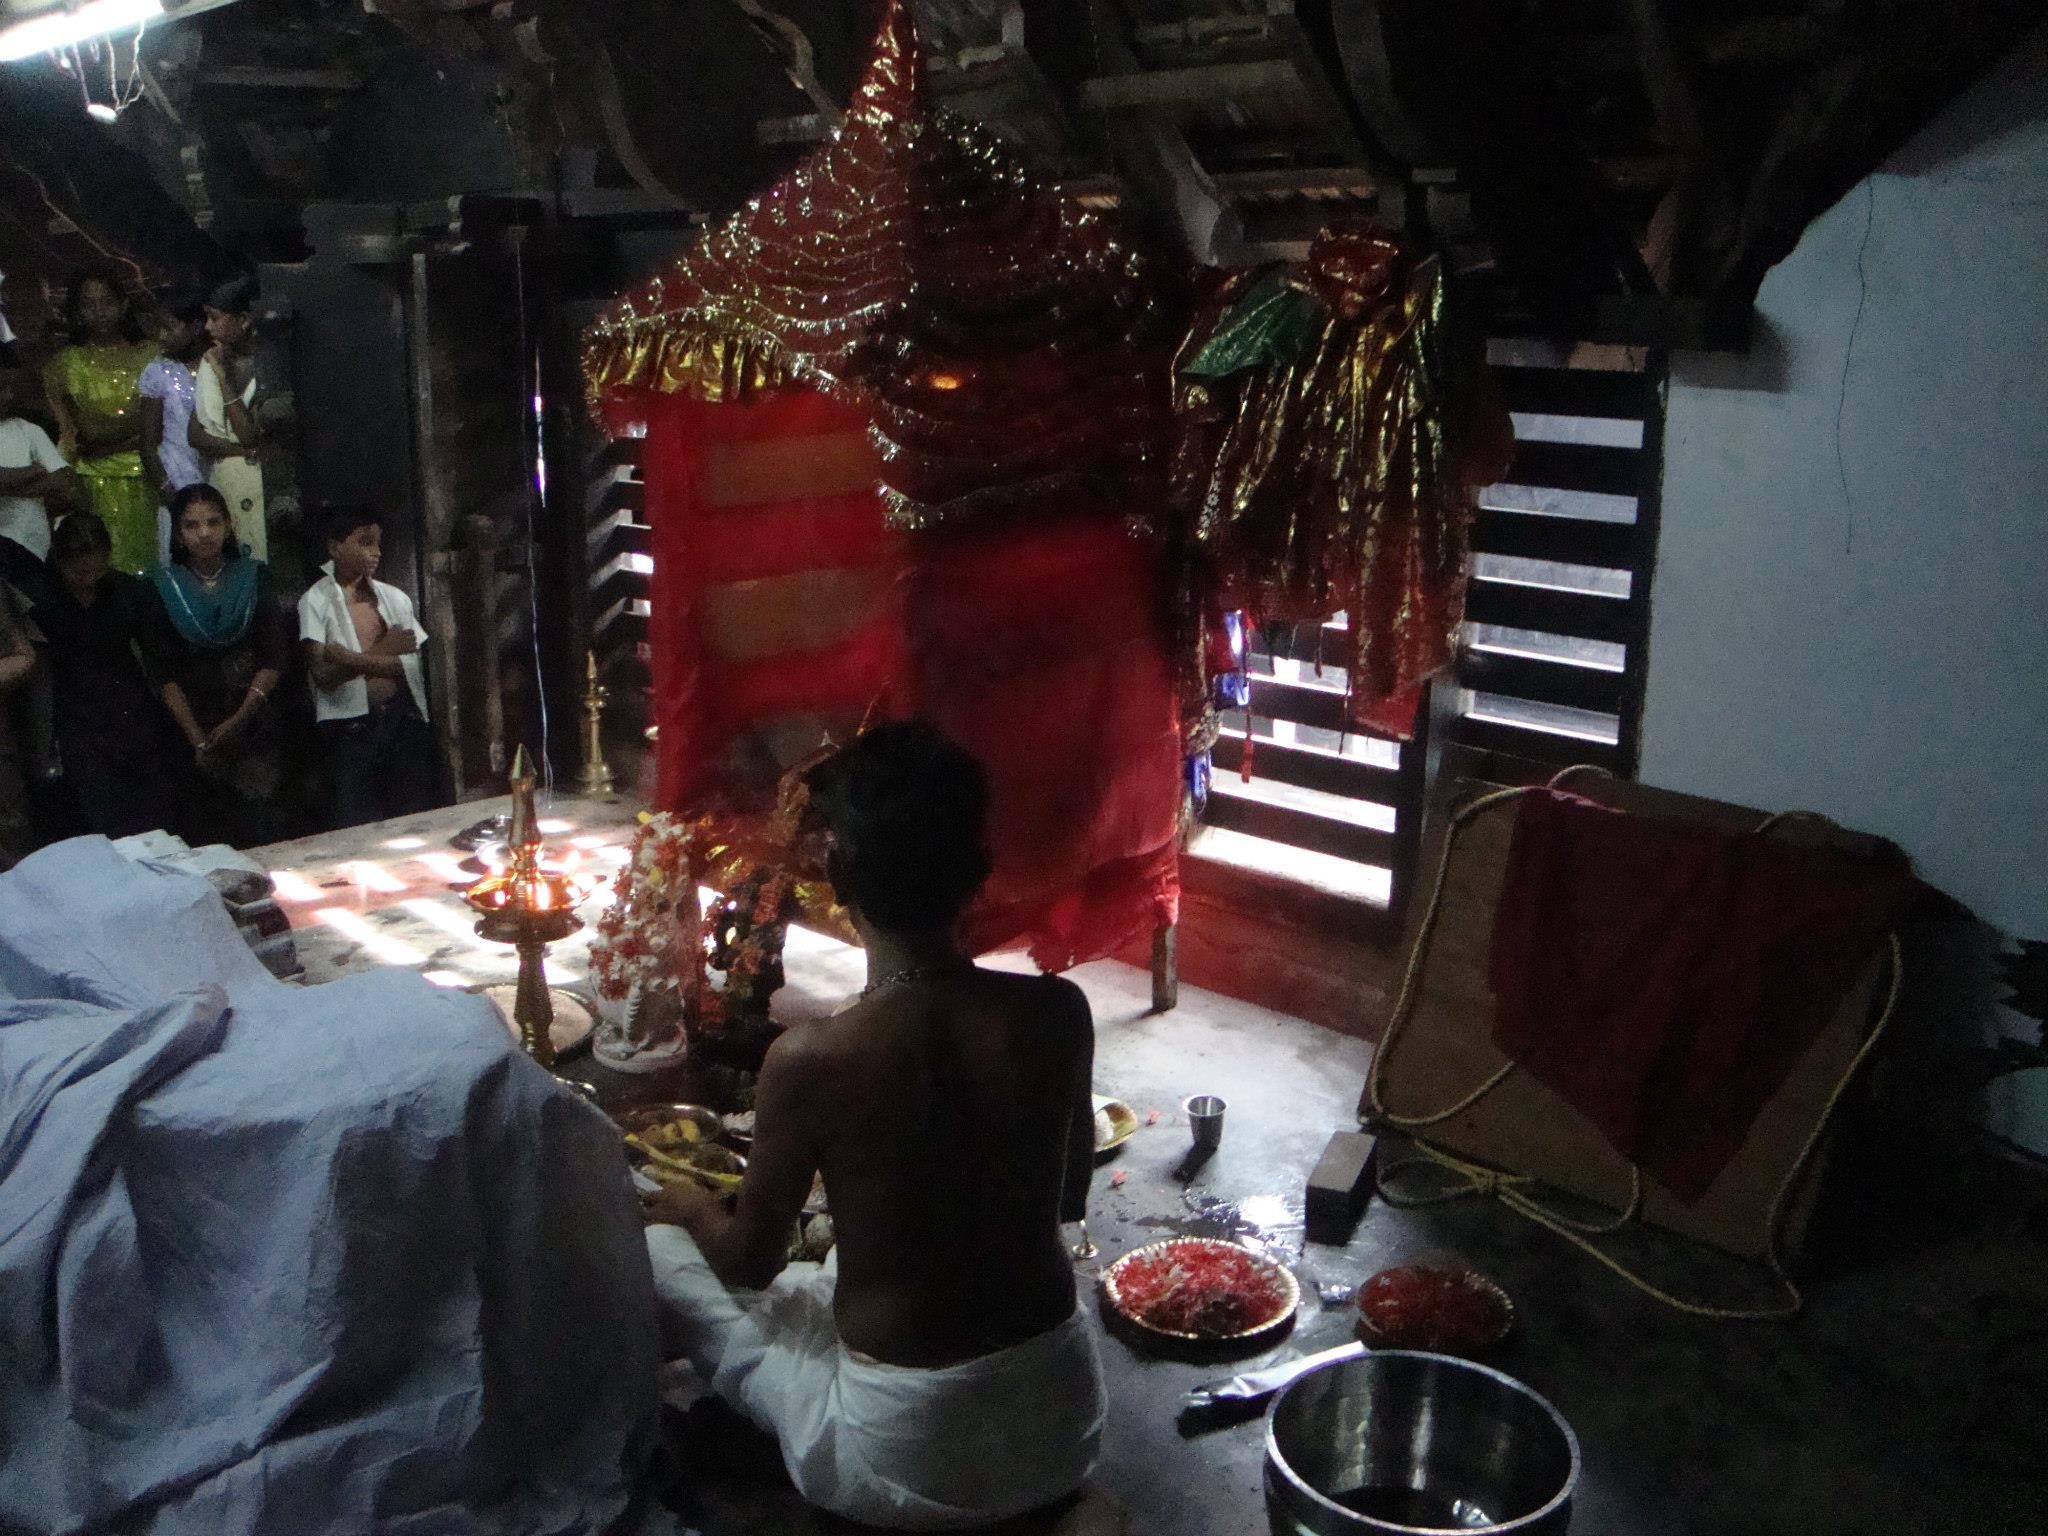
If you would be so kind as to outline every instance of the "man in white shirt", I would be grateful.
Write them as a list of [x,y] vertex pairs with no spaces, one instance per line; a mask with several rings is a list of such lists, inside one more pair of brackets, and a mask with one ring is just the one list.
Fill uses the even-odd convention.
[[407,595],[373,578],[381,558],[381,528],[373,513],[346,508],[331,512],[327,519],[328,573],[305,593],[299,604],[300,635],[313,685],[318,728],[328,747],[334,789],[336,825],[350,826],[426,810],[438,802],[441,775],[437,742],[430,726],[419,649],[428,638]]
[[44,429],[16,414],[23,383],[17,371],[0,368],[0,535],[21,544],[39,559],[47,559],[53,516],[49,502],[69,503],[79,492],[74,474]]

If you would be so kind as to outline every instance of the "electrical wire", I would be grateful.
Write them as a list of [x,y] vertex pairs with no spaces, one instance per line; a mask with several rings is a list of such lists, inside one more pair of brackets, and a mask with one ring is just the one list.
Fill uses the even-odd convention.
[[[136,27],[129,50],[127,85],[122,84],[119,42],[113,38],[102,38],[64,45],[52,51],[51,57],[59,69],[77,79],[87,115],[99,121],[114,121],[142,96],[144,89],[141,79],[141,49],[146,29],[146,25]],[[96,68],[104,54],[110,96],[104,104],[94,99],[87,71]]]
[[139,260],[123,251],[111,248],[97,239],[85,225],[62,208],[51,194],[47,185],[36,171],[20,161],[8,157],[5,167],[27,178],[50,213],[89,246],[105,261],[127,267],[133,275],[137,287],[147,287],[147,273]]
[[530,476],[529,493],[525,498],[526,565],[529,624],[536,697],[541,729],[540,751],[544,797],[551,804],[556,783],[551,754],[551,732],[541,649],[536,550],[536,505],[542,494],[540,479],[541,449],[539,435],[542,430],[537,402],[541,402],[540,361],[537,351],[531,348],[528,334],[524,264],[525,233],[523,229],[513,243],[519,356],[523,376],[530,362],[530,377],[522,377],[523,398],[520,403],[522,449],[527,455],[522,461],[522,473]]
[[1839,484],[1845,510],[1845,554],[1853,552],[1855,508],[1849,481],[1843,444],[1843,429],[1851,365],[1868,298],[1866,257],[1874,223],[1876,177],[1866,178],[1866,216],[1856,259],[1858,298],[1843,360],[1834,426],[1834,445]]

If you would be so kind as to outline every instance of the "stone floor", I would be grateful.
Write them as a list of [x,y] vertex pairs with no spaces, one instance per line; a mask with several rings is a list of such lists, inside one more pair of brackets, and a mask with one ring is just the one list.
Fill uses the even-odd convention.
[[[1316,1283],[1352,1285],[1389,1263],[1443,1257],[1493,1274],[1517,1302],[1518,1330],[1490,1362],[1528,1382],[1560,1408],[1581,1437],[1586,1467],[1571,1527],[1576,1536],[1921,1536],[2048,1531],[2048,1251],[2026,1189],[1965,1221],[1914,1220],[1914,1239],[1863,1243],[1866,1257],[1829,1267],[1808,1286],[1808,1311],[1791,1324],[1727,1324],[1688,1319],[1645,1297],[1569,1246],[1495,1205],[1473,1199],[1409,1211],[1375,1203],[1347,1248],[1302,1247],[1298,1223],[1303,1182],[1330,1131],[1351,1127],[1369,1045],[1190,987],[1174,1014],[1148,1017],[1149,977],[1112,961],[1077,972],[1098,1014],[1098,1089],[1158,1116],[1098,1171],[1090,1227],[1101,1253],[1083,1275],[1139,1243],[1202,1227],[1204,1200],[1235,1203],[1296,1255],[1307,1301],[1297,1330],[1270,1359],[1344,1341],[1348,1309],[1317,1302]],[[1151,1536],[1241,1536],[1264,1529],[1260,1423],[1183,1440],[1174,1424],[1179,1393],[1217,1368],[1146,1359],[1105,1341],[1114,1410],[1090,1509],[1063,1529]],[[295,910],[315,977],[410,949],[420,968],[492,981],[501,962],[416,903],[450,901],[444,870],[426,869],[418,889],[396,862],[445,848],[446,814],[416,827],[391,824],[271,851],[306,884]],[[727,1480],[707,1482],[695,1517],[709,1536],[824,1530],[783,1490]],[[788,1013],[799,1018],[859,985],[859,955],[802,934],[792,946]],[[1172,1177],[1189,1144],[1179,1102],[1194,1092],[1219,1092],[1230,1102],[1222,1148],[1188,1186]],[[1746,1278],[1711,1260],[1650,1245],[1640,1254],[1663,1279],[1736,1298]],[[624,834],[615,808],[562,812],[596,858]],[[399,891],[365,890],[357,859],[372,859]],[[565,975],[581,961],[565,947]]]
[[[1346,1249],[1307,1247],[1299,1269],[1304,1282],[1355,1284],[1386,1264],[1441,1257],[1475,1265],[1498,1279],[1518,1304],[1518,1331],[1489,1362],[1525,1380],[1557,1405],[1580,1435],[1586,1467],[1571,1527],[1580,1536],[1932,1536],[1948,1532],[2048,1532],[2048,1250],[2039,1237],[1982,1230],[1824,1276],[1808,1286],[1809,1310],[1790,1325],[1693,1321],[1647,1298],[1569,1246],[1492,1203],[1470,1200],[1409,1211],[1374,1204]],[[1147,977],[1113,963],[1082,972],[1099,1017],[1098,1086],[1163,1117],[1121,1150],[1122,1188],[1098,1180],[1092,1225],[1104,1259],[1189,1223],[1189,1195],[1293,1204],[1329,1130],[1350,1126],[1369,1046],[1190,988],[1174,1015],[1146,1017]],[[1116,1407],[1098,1487],[1121,1507],[1131,1533],[1238,1533],[1262,1530],[1262,1424],[1243,1425],[1187,1442],[1175,1432],[1177,1395],[1216,1369],[1138,1359],[1114,1341],[1105,1345]],[[1188,1143],[1176,1106],[1195,1091],[1219,1091],[1231,1100],[1223,1148],[1187,1191],[1170,1176]],[[1319,1308],[1311,1283],[1300,1327],[1275,1358],[1345,1341],[1349,1308]],[[1993,1453],[1970,1426],[1978,1414],[2031,1449],[2004,1447],[2009,1460],[2032,1456],[2031,1480],[1971,1468],[1968,1455]],[[1672,1266],[1654,1246],[1643,1255],[1661,1277],[1740,1296],[1743,1277],[1715,1264]],[[1986,1350],[2003,1338],[2032,1351],[2000,1394],[1986,1371]]]
[[[509,800],[498,797],[250,850],[272,875],[278,900],[290,916],[307,983],[318,983],[367,965],[391,964],[419,970],[443,985],[466,986],[510,982],[517,972],[512,948],[480,939],[459,890],[485,873],[472,854],[450,844],[453,834],[509,807]],[[593,800],[560,796],[539,816],[550,863],[572,868],[586,883],[585,930],[549,950],[549,980],[575,989],[584,983],[588,927],[607,902],[609,880],[624,860],[636,822],[636,808],[617,797]]]

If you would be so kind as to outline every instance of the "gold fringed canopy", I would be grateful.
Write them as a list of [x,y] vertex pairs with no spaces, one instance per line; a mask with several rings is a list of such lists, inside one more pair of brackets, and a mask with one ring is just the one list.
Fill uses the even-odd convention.
[[593,400],[610,420],[630,417],[636,392],[683,393],[711,402],[742,400],[763,389],[800,382],[863,408],[882,459],[882,493],[897,527],[918,527],[985,507],[1052,502],[1085,490],[1129,500],[1136,520],[1148,522],[1163,493],[1172,328],[1144,263],[1096,216],[1035,175],[991,132],[926,105],[916,26],[903,0],[892,0],[844,123],[816,154],[710,234],[666,272],[616,302],[587,333],[584,369]]

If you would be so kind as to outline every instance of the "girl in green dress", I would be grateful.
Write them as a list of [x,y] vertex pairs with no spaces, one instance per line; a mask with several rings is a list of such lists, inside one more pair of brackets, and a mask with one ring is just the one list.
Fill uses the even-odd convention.
[[138,389],[139,377],[157,349],[133,339],[129,313],[117,277],[108,269],[82,273],[72,284],[66,308],[73,342],[53,356],[45,372],[49,399],[60,428],[59,446],[85,484],[92,509],[105,524],[113,541],[113,565],[138,575],[159,564],[156,505],[145,478],[141,452],[142,413]]

